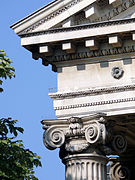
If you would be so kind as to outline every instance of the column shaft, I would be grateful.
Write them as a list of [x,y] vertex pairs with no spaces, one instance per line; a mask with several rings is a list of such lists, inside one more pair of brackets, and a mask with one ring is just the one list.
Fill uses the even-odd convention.
[[107,179],[106,175],[106,168],[107,158],[103,156],[99,155],[87,154],[78,155],[78,154],[76,155],[71,155],[67,157],[65,157],[63,161],[66,166],[66,175],[65,180],[105,180]]

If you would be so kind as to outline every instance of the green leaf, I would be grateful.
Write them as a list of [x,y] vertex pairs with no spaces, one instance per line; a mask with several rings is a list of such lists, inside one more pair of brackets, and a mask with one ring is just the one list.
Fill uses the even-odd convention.
[[24,129],[20,127],[15,128],[20,132],[23,133],[24,131]]
[[[24,145],[22,140],[18,140],[18,135],[19,133],[23,133],[24,131],[22,127],[18,127],[16,126],[17,120],[13,120],[9,117],[10,118],[1,118],[0,121],[0,179],[3,180],[29,180],[27,179],[33,180],[37,180],[37,179],[34,175],[34,168],[42,165],[40,161],[39,162],[40,156],[28,149],[25,149]],[[3,50],[0,50],[0,85],[2,85],[3,81],[2,82],[3,78],[10,78],[15,77],[14,71],[15,71],[14,67],[12,66],[11,65],[12,61],[11,61]],[[4,91],[2,90],[4,89],[0,88],[0,92]]]
[[[12,66],[11,65],[12,61],[11,61],[3,50],[0,50],[0,76],[1,78],[5,78],[5,79],[9,78],[12,79],[10,78],[15,77],[14,71],[15,71],[14,67]],[[1,92],[2,92],[2,88],[0,91]]]
[[3,51],[4,52],[0,52],[0,57],[2,57],[7,56],[5,52]]
[[0,140],[0,143],[8,144],[8,140]]
[[4,89],[0,88],[0,92],[3,92],[3,90]]
[[0,69],[3,70],[5,70],[5,66],[4,68],[1,64],[0,67]]

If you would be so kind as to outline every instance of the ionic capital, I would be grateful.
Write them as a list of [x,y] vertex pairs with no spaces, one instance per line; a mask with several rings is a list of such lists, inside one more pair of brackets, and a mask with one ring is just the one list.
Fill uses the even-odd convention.
[[45,130],[43,137],[44,145],[49,149],[53,150],[53,149],[62,147],[64,145],[65,150],[69,152],[80,152],[86,149],[90,146],[96,146],[100,144],[103,145],[105,144],[107,135],[105,126],[106,120],[100,114],[96,114],[88,117],[78,118],[80,117],[72,117],[68,119],[64,120],[53,120],[45,121],[47,120],[42,121],[43,127]]

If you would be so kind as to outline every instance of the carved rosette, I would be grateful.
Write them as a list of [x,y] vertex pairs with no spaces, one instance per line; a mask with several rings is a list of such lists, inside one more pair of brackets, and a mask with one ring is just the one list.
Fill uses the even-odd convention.
[[120,79],[123,75],[124,72],[122,68],[120,67],[114,67],[112,68],[112,72],[111,72],[113,77],[116,79]]

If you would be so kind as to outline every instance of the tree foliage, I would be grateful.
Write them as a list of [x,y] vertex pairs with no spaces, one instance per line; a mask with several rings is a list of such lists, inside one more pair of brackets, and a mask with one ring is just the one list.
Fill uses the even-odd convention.
[[39,161],[40,157],[35,153],[34,153],[28,149],[25,149],[23,145],[23,141],[21,140],[16,140],[18,133],[23,133],[24,129],[20,127],[16,127],[15,125],[17,121],[10,118],[3,118],[1,119],[0,120],[0,179],[3,180],[25,180],[23,179],[30,180],[34,180],[38,179],[34,176],[34,172],[33,170],[34,166],[39,167],[37,166],[41,166],[41,162]]
[[[41,166],[40,157],[35,153],[34,153],[28,149],[24,149],[23,141],[17,139],[18,133],[23,133],[23,128],[19,127],[16,126],[17,120],[13,120],[10,118],[1,118],[0,121],[0,180],[37,180],[37,179],[34,175],[34,167],[36,167]],[[12,61],[9,59],[4,51],[0,50],[0,79],[9,77],[10,78],[15,77],[14,72],[14,68],[10,65]],[[0,80],[0,84],[2,84],[3,80]],[[1,87],[0,91],[2,92],[3,90]]]
[[[15,77],[14,71],[15,71],[14,67],[11,66],[12,61],[8,58],[7,54],[2,50],[0,50],[0,85],[2,85],[3,81],[2,82],[3,77],[5,79],[7,79],[8,76],[11,80],[12,77]],[[3,90],[3,88],[0,88],[0,92],[4,91]]]

